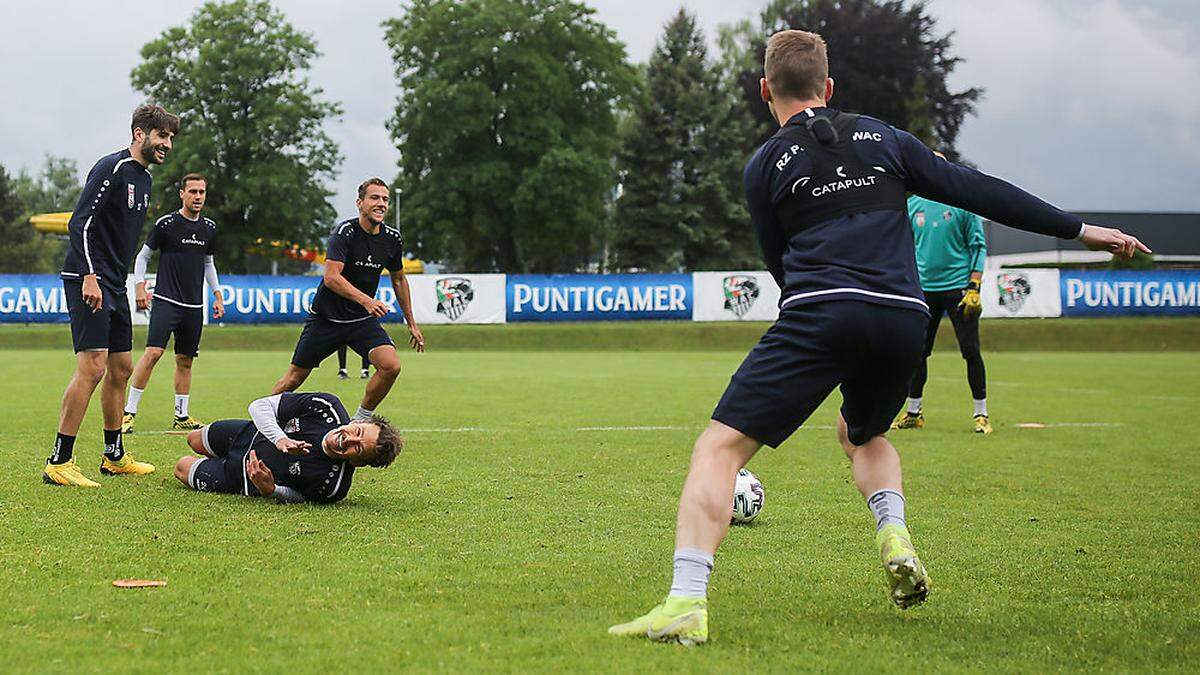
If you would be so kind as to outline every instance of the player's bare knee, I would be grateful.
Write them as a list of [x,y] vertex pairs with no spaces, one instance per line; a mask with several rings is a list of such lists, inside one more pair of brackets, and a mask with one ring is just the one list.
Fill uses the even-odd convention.
[[198,457],[184,456],[177,461],[174,467],[174,476],[183,484],[190,487],[188,480],[190,471],[192,466],[195,462],[200,461]]
[[207,450],[204,446],[203,438],[203,434],[206,427],[204,427],[191,431],[187,436],[187,442],[190,448],[196,453],[207,456],[209,454]]
[[132,373],[132,368],[130,364],[125,363],[119,364],[109,364],[106,370],[106,377],[115,383],[124,385],[128,380]]
[[182,355],[176,355],[176,365],[179,370],[190,370],[193,365],[193,357]]
[[164,350],[162,348],[152,347],[147,347],[143,356],[150,364],[156,364],[164,354]]
[[107,366],[103,359],[81,359],[77,365],[76,377],[89,386],[95,388],[102,381],[106,374]]
[[836,433],[839,442],[842,447],[844,452],[848,458],[853,459],[855,452],[859,448],[850,441],[848,430],[848,426],[843,418],[839,416]]

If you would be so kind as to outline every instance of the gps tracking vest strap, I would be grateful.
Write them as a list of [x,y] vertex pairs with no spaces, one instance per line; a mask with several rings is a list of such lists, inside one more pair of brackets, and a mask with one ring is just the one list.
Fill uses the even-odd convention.
[[815,124],[822,118],[810,115],[780,129],[774,137],[791,143],[793,155],[803,152],[810,160],[811,174],[795,178],[789,195],[777,207],[778,216],[789,238],[806,228],[847,215],[882,210],[906,210],[906,194],[904,181],[900,177],[887,173],[884,168],[868,165],[859,159],[852,146],[859,115],[838,112],[830,121],[835,132],[829,146],[819,142],[822,136],[829,140],[829,132],[814,133]]

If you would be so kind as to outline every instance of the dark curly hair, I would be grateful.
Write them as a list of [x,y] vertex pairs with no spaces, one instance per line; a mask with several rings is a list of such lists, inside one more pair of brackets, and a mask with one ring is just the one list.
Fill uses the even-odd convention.
[[384,417],[377,415],[373,415],[365,421],[378,427],[379,431],[374,454],[368,465],[373,467],[384,468],[391,465],[404,446],[404,440],[395,427]]

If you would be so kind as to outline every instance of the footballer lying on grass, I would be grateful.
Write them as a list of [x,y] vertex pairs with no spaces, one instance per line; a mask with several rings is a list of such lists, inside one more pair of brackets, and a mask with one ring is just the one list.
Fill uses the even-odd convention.
[[251,496],[273,497],[280,502],[300,502],[335,503],[348,495],[355,468],[361,466],[388,467],[403,447],[403,440],[386,419],[377,416],[353,421],[338,397],[327,393],[285,393],[257,399],[249,405],[250,420],[221,420],[192,431],[187,438],[188,446],[204,457],[184,456],[176,462],[174,473],[181,482],[194,490]]

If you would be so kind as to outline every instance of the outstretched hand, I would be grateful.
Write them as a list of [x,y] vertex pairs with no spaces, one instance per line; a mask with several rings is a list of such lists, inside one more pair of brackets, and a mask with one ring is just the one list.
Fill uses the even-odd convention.
[[1091,250],[1102,251],[1107,251],[1118,257],[1131,258],[1138,251],[1149,254],[1151,250],[1136,238],[1115,228],[1108,228],[1089,224],[1084,226],[1084,231],[1080,239],[1084,246]]
[[277,449],[286,454],[293,455],[304,455],[308,454],[311,447],[309,443],[285,437],[279,440],[276,444]]

